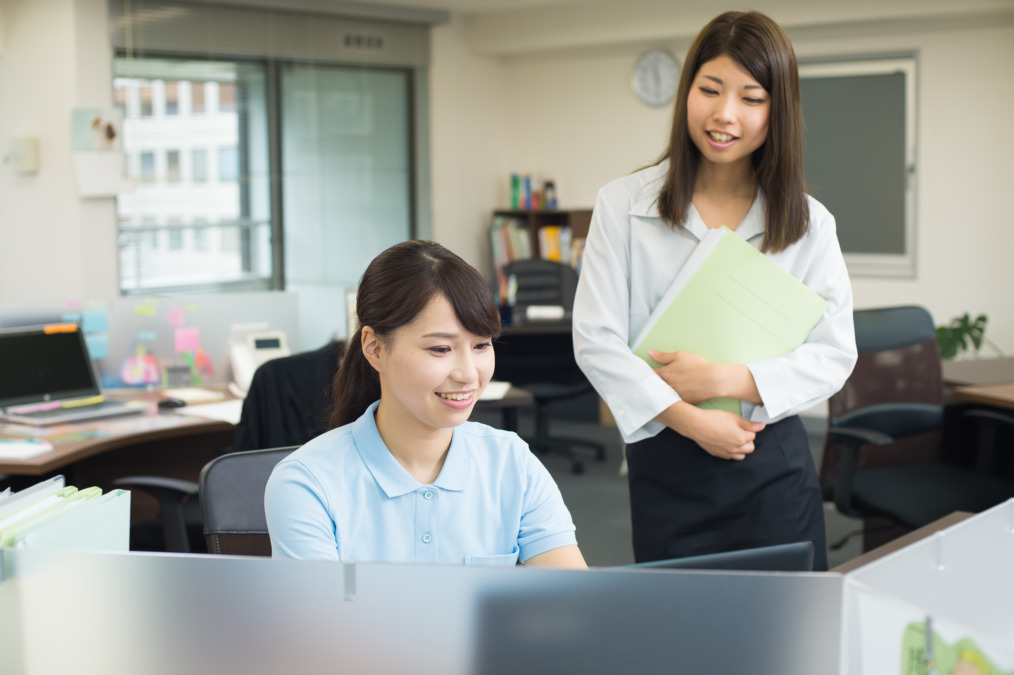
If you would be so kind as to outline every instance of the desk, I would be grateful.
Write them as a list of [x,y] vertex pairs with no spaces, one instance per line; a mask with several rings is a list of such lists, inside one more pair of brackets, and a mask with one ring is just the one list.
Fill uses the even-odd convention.
[[1014,410],[1014,381],[1008,381],[998,384],[988,384],[973,386],[958,386],[953,389],[953,397],[963,400],[1006,409]]
[[952,387],[966,385],[984,385],[1014,382],[1014,357],[1001,357],[997,358],[990,358],[954,361],[943,361],[942,370],[944,384]]

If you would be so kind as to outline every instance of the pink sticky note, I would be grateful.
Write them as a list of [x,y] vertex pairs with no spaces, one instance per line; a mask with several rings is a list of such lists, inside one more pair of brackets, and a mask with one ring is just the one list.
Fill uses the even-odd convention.
[[185,315],[183,307],[177,307],[169,310],[168,317],[169,325],[175,327],[182,327],[185,322]]
[[176,353],[191,352],[196,352],[200,345],[200,329],[197,327],[189,327],[185,328],[177,328],[175,331],[175,349]]

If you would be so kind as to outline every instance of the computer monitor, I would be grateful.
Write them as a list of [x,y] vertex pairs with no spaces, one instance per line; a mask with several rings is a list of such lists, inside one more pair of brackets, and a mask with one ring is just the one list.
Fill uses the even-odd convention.
[[634,564],[629,567],[646,568],[709,570],[799,572],[813,571],[814,545],[810,540],[785,544],[679,558],[660,560]]

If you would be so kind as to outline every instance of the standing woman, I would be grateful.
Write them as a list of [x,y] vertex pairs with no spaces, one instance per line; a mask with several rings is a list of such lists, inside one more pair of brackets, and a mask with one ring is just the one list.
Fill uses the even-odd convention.
[[433,242],[407,241],[387,249],[371,262],[362,278],[356,299],[359,325],[334,380],[331,428],[282,460],[273,471],[265,492],[265,507],[273,557],[313,559],[491,565],[525,564],[564,567],[587,567],[575,540],[575,528],[554,480],[516,434],[466,421],[495,370],[492,340],[499,334],[500,318],[489,289],[480,274],[451,251]]
[[[784,31],[768,17],[755,12],[728,12],[712,20],[695,39],[687,55],[676,98],[669,146],[657,164],[605,185],[597,197],[574,308],[574,343],[578,363],[610,407],[626,442],[635,558],[644,561],[808,540],[815,544],[815,569],[827,568],[822,499],[804,428],[797,414],[830,397],[847,380],[856,360],[851,288],[830,212],[805,193],[799,80],[794,52]],[[802,347],[780,357],[744,365],[712,363],[690,352],[650,353],[659,367],[651,368],[628,348],[708,229],[725,225],[829,302],[823,316]],[[743,415],[693,405],[718,395],[743,400]]]

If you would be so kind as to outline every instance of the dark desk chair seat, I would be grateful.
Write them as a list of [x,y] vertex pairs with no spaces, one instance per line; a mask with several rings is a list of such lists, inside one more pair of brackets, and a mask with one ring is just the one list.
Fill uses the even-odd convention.
[[214,459],[202,469],[199,484],[200,501],[203,509],[204,531],[208,551],[213,554],[271,556],[271,548],[264,508],[264,493],[268,479],[276,464],[297,448],[295,447],[278,448],[230,453]]
[[[987,473],[943,463],[941,442],[944,414],[941,364],[934,325],[927,311],[919,307],[896,307],[855,311],[854,316],[859,357],[856,367],[841,391],[829,400],[829,428],[821,470],[824,499],[833,501],[841,514],[862,519],[885,518],[907,529],[917,529],[955,511],[980,512],[1014,496],[1014,482]],[[986,425],[1014,424],[1014,417],[993,411],[969,410],[964,414]],[[841,547],[848,537],[830,545],[832,549]]]

